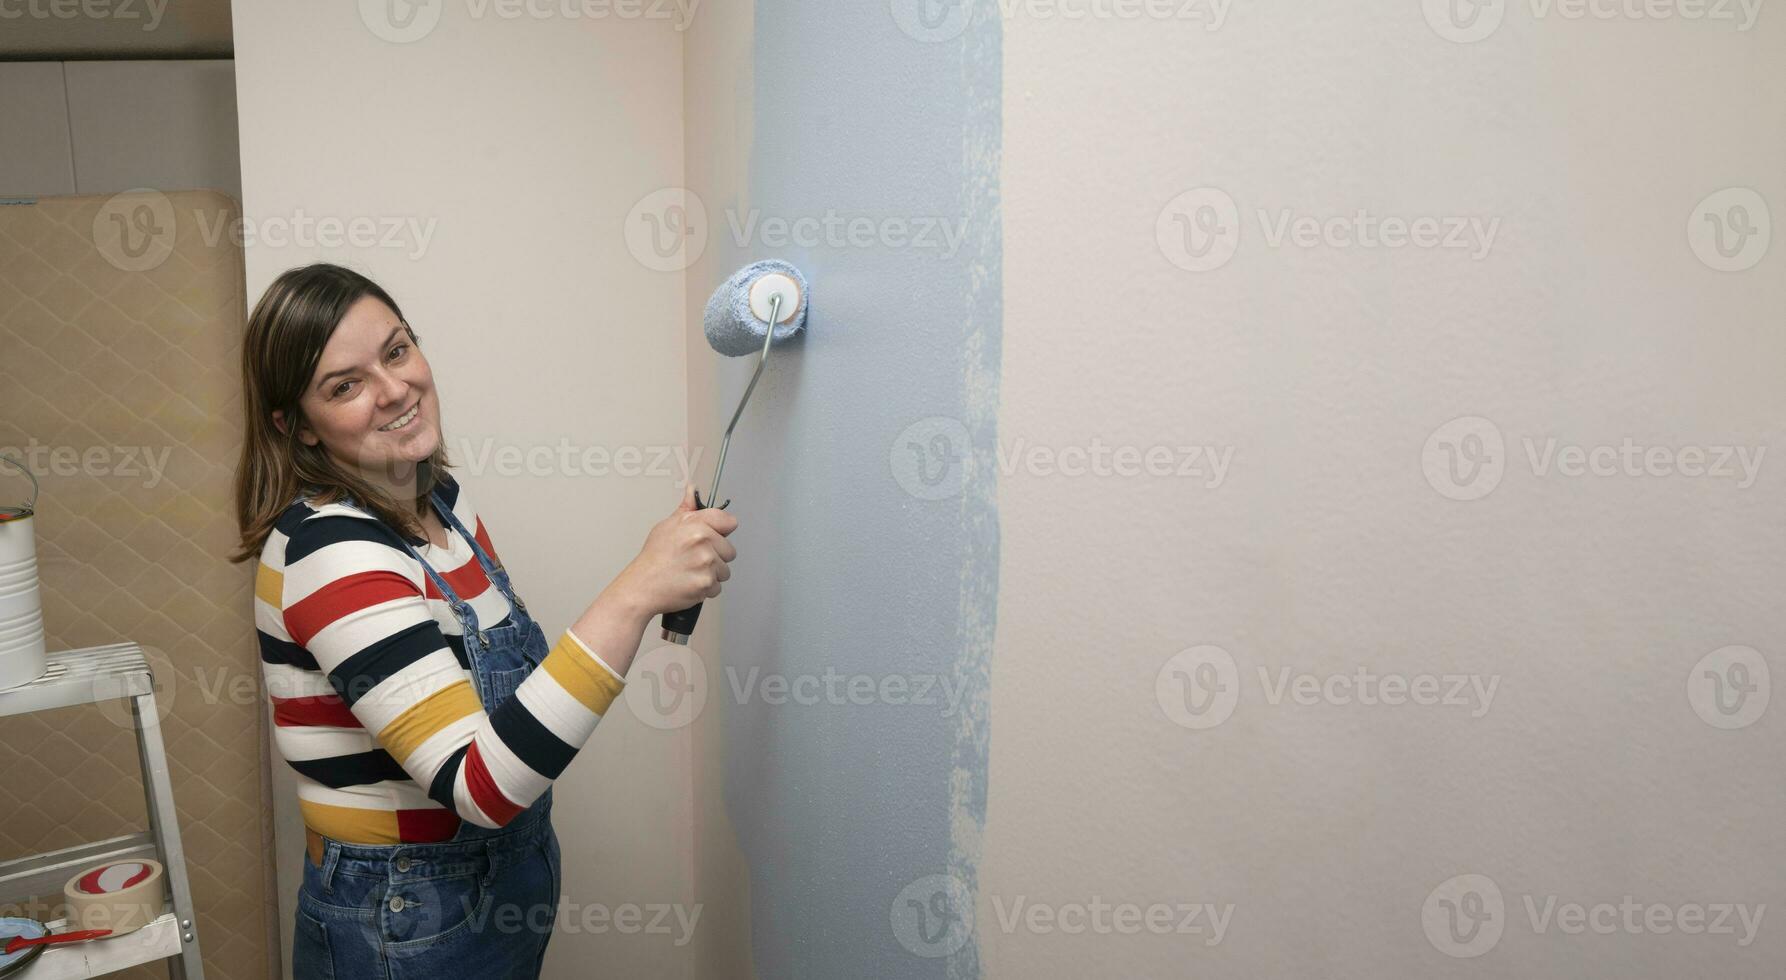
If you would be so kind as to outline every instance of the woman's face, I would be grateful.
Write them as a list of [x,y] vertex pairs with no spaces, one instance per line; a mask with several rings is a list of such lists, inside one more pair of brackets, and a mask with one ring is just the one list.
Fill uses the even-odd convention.
[[[327,342],[315,372],[299,402],[304,418],[298,436],[307,446],[321,445],[340,465],[357,468],[374,485],[393,486],[414,480],[414,464],[431,457],[441,440],[438,403],[430,366],[394,311],[372,296],[363,297],[351,307]],[[283,413],[274,412],[278,423]]]

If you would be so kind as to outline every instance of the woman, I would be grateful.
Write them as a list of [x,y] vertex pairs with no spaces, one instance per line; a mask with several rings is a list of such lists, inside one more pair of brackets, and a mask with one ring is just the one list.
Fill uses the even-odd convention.
[[323,264],[287,271],[270,286],[250,317],[243,353],[246,436],[235,485],[243,549],[232,560],[259,559],[254,602],[260,651],[281,754],[297,773],[307,855],[297,905],[293,971],[299,978],[537,977],[554,920],[561,878],[549,789],[615,699],[649,619],[719,594],[736,552],[726,539],[738,522],[722,510],[696,508],[691,484],[677,510],[651,528],[640,552],[551,647],[499,562],[487,527],[447,468],[437,388],[413,331],[387,292],[350,269]]

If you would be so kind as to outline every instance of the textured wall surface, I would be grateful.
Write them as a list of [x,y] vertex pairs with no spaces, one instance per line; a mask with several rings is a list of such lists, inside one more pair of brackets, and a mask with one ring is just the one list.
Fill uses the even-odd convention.
[[[728,712],[725,794],[729,816],[749,865],[753,962],[758,976],[870,977],[943,975],[950,958],[914,955],[889,926],[903,888],[931,874],[972,875],[984,789],[984,698],[998,547],[991,472],[973,454],[991,443],[1001,325],[996,187],[999,71],[996,22],[942,45],[921,43],[901,29],[886,5],[803,2],[756,5],[749,184],[739,201],[708,203],[716,246],[738,260],[777,256],[800,265],[812,283],[813,312],[805,339],[777,352],[741,423],[721,494],[733,498],[742,523],[739,573],[727,588],[724,653],[709,664],[711,690]],[[750,363],[722,364],[720,409],[728,414]],[[972,945],[954,950],[957,967],[972,972]]]
[[[1410,977],[1771,977],[1785,960],[1780,705],[1763,709],[1768,671],[1786,668],[1781,463],[1786,254],[1764,223],[1786,206],[1786,130],[1778,124],[1786,19],[1670,19],[1563,14],[1568,5],[1412,3],[1325,6],[1192,3],[1165,17],[1068,21],[1019,11],[1005,29],[1005,337],[999,440],[1011,448],[1169,447],[1170,475],[1070,473],[1023,456],[998,480],[1002,546],[989,810],[975,919],[987,976]],[[1168,905],[1169,929],[1067,932],[1094,904]],[[1467,230],[1464,249],[1411,244],[1388,220],[1499,223],[1491,246]],[[1733,914],[1720,934],[1692,934],[1694,905],[1766,906],[1751,943]],[[1455,704],[1382,703],[1422,677],[1469,680]],[[1681,475],[1714,464],[1722,445],[1765,454],[1752,481],[1734,455],[1716,475]],[[1219,938],[1205,909],[1180,933],[1178,905],[1212,906],[1228,920]],[[1232,451],[1224,473],[1178,446]],[[1748,187],[1746,213],[1715,192]],[[1704,236],[1722,222],[1729,261]],[[1636,934],[1618,904],[1640,905]]]

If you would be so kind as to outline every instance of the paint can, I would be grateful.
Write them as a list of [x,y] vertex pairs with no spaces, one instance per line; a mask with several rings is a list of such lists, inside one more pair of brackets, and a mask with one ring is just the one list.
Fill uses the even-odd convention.
[[0,506],[0,689],[11,688],[36,679],[44,673],[46,652],[35,544],[35,506],[40,488],[36,478],[22,462],[0,454],[0,462],[16,467],[30,478],[33,488],[31,500],[22,506]]

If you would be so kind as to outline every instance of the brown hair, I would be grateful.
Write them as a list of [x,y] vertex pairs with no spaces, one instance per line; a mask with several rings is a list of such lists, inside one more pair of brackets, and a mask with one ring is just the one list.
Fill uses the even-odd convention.
[[[297,436],[303,416],[298,402],[316,370],[325,346],[351,306],[366,295],[376,298],[396,313],[414,343],[420,343],[395,302],[383,288],[357,272],[332,264],[316,264],[286,271],[269,286],[250,315],[242,352],[245,435],[234,484],[242,549],[230,558],[233,564],[257,558],[280,515],[301,495],[313,496],[319,505],[348,498],[393,528],[412,537],[422,537],[422,527],[389,494],[333,460],[321,445],[307,446]],[[418,463],[416,478],[419,507],[450,466],[443,441],[429,459]],[[282,433],[271,418],[273,410],[282,410],[287,430]]]

